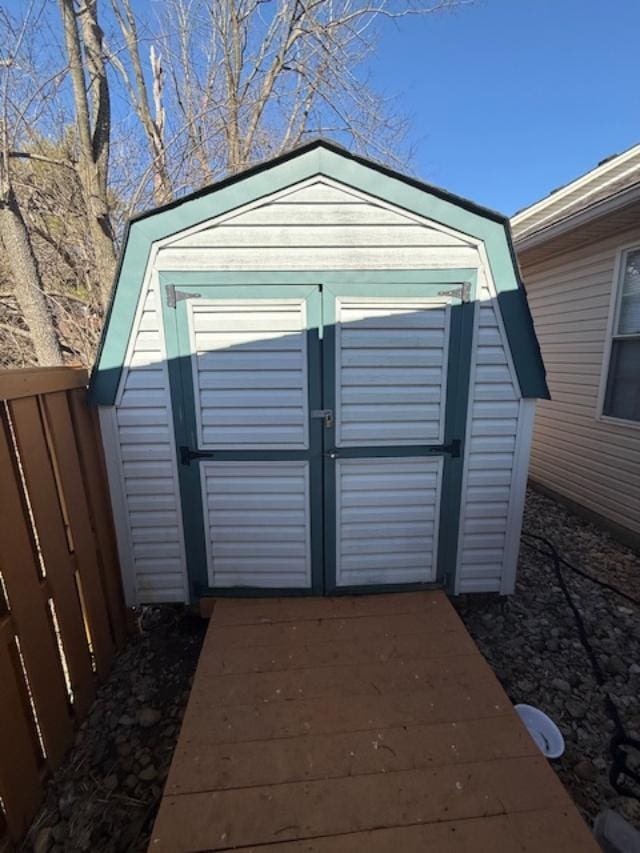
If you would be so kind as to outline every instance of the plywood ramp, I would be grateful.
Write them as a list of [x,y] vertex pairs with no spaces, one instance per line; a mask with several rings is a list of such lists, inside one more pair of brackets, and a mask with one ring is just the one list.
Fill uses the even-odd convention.
[[150,847],[151,851],[268,851],[272,853],[367,853],[427,851],[595,851],[599,850],[563,786],[524,730],[509,700],[443,592],[335,598],[216,600]]

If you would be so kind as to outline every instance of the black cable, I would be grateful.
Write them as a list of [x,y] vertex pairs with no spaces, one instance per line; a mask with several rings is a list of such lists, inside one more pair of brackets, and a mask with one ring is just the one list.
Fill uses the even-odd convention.
[[[561,569],[563,564],[590,580],[627,598],[635,604],[639,603],[610,585],[600,581],[568,564],[559,554],[553,544],[547,538],[522,531],[524,544],[551,559],[559,585],[573,614],[580,639],[593,671],[597,683],[603,692],[605,708],[614,725],[615,730],[609,744],[611,763],[609,781],[616,792],[623,796],[635,799],[640,801],[640,795],[621,781],[624,776],[640,786],[640,775],[627,765],[628,754],[625,748],[635,749],[640,752],[640,741],[628,736],[621,719],[618,709],[606,687],[606,678],[589,640],[582,616],[572,598]],[[528,537],[542,542],[549,549],[548,553],[530,542],[525,541]]]
[[[624,592],[615,586],[599,579],[572,564],[559,554],[557,554],[559,562],[575,573],[597,585],[614,593],[628,601],[634,605],[640,608],[640,601]],[[524,536],[541,541],[550,548],[554,548],[553,544],[549,540],[542,536],[522,531]],[[546,556],[551,556],[551,554],[547,554],[540,549],[534,549]],[[526,543],[530,548],[536,548],[530,543]]]

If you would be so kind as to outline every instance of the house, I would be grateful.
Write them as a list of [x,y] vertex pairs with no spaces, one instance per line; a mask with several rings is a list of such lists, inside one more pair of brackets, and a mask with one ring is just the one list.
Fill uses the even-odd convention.
[[128,230],[90,395],[99,409],[127,603],[191,600],[221,594],[314,594],[401,589],[440,585],[452,592],[513,591],[535,400],[548,394],[532,322],[514,263],[507,220],[501,215],[358,157],[330,143],[318,141],[136,218]]
[[547,372],[552,399],[541,402],[536,415],[530,474],[532,482],[613,531],[619,539],[635,548],[640,547],[640,144],[599,164],[596,168],[515,215],[511,220],[514,242]]

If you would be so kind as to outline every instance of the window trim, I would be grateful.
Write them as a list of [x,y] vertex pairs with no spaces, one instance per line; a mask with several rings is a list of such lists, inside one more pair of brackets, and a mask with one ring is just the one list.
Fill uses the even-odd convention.
[[639,335],[614,335],[619,316],[622,292],[622,272],[626,255],[632,251],[640,251],[640,239],[633,242],[623,245],[617,251],[615,259],[605,342],[597,402],[596,419],[604,423],[635,429],[640,429],[640,421],[629,420],[604,414],[604,407],[607,391],[607,385],[614,339],[630,338],[636,339]]

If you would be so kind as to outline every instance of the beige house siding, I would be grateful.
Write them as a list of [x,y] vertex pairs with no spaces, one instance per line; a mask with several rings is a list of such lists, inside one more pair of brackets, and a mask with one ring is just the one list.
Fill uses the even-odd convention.
[[540,401],[537,407],[530,470],[533,480],[614,523],[640,535],[640,425],[616,423],[599,417],[598,404],[603,361],[605,356],[616,261],[620,247],[640,242],[640,227],[533,264],[527,264],[526,252],[521,254],[520,263],[531,309],[547,372],[552,401]]

